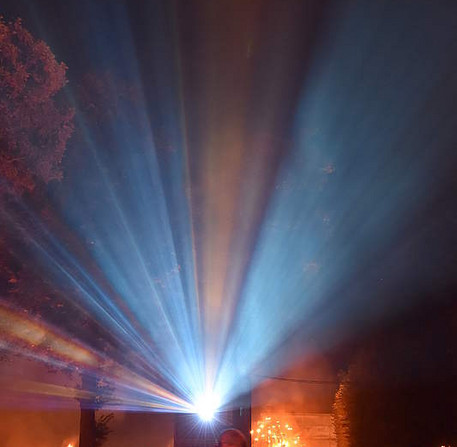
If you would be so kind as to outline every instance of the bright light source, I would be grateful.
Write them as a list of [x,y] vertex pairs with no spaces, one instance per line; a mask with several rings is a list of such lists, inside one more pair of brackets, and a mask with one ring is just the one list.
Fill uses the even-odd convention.
[[208,422],[212,420],[219,406],[219,399],[214,394],[210,393],[206,393],[199,398],[196,402],[194,409],[195,411],[203,421]]

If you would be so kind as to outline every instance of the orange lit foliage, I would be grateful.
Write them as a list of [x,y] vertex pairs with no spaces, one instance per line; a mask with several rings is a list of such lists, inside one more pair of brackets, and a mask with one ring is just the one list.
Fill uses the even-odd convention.
[[457,415],[455,400],[457,385],[455,379],[457,372],[457,349],[455,343],[457,335],[457,307],[453,296],[451,304],[433,313],[427,312],[420,316],[412,315],[410,323],[401,322],[398,327],[389,328],[365,342],[363,347],[356,352],[347,373],[343,377],[335,397],[334,412],[335,429],[339,447],[384,447],[457,445],[457,428],[455,422]]
[[350,427],[348,403],[348,389],[350,385],[347,378],[348,374],[345,374],[342,378],[340,385],[336,393],[333,408],[333,418],[336,437],[338,447],[351,447],[350,438]]
[[58,103],[57,95],[66,83],[66,65],[58,62],[49,47],[42,41],[36,39],[24,28],[20,19],[6,24],[0,17],[0,175],[2,179],[0,186],[2,192],[23,193],[33,191],[38,183],[47,183],[52,180],[62,178],[61,163],[67,142],[73,130],[73,110]]

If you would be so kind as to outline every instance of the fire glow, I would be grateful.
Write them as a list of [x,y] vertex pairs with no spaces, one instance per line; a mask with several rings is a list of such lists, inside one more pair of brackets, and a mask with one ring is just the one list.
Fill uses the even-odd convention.
[[251,437],[255,447],[305,447],[305,443],[301,439],[301,434],[288,423],[275,418],[273,421],[270,415],[256,422],[256,427],[251,430]]

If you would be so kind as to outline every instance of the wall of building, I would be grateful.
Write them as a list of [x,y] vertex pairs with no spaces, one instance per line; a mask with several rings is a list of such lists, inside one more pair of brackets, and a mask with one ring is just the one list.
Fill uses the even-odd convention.
[[[70,444],[74,447],[78,447],[79,429],[79,411],[45,411],[7,410],[0,410],[0,447],[66,447]],[[173,447],[174,424],[173,415],[161,414],[127,413],[116,413],[110,425],[113,430],[103,447],[123,447],[127,446],[144,447]]]
[[110,425],[113,431],[110,435],[106,443],[103,447],[124,447],[128,446],[141,447],[173,447],[174,427],[174,415],[157,413],[140,413],[126,412],[124,413],[116,413]]
[[36,411],[14,410],[0,410],[0,447],[24,447],[28,446],[37,447],[66,447],[70,444],[75,446],[79,435],[79,412],[75,411]]
[[[70,445],[78,447],[80,416],[78,401],[72,397],[62,400],[57,399],[49,394],[49,399],[44,398],[49,391],[57,391],[72,396],[71,388],[78,387],[79,376],[69,376],[60,372],[51,373],[45,365],[15,357],[1,363],[2,377],[0,403],[0,447],[66,447]],[[174,427],[174,415],[157,413],[144,413],[116,412],[109,426],[113,430],[103,447],[173,447]]]
[[251,445],[255,447],[271,447],[275,446],[274,440],[279,438],[288,440],[290,447],[336,447],[336,440],[332,418],[332,406],[337,385],[335,375],[324,358],[319,354],[308,355],[303,359],[298,353],[294,364],[277,373],[276,377],[299,379],[295,381],[269,379],[265,380],[252,391],[252,436]]

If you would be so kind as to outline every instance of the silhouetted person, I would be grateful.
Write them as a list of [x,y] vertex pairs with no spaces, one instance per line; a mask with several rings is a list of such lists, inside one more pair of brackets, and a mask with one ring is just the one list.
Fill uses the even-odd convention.
[[227,429],[222,432],[219,438],[219,442],[218,447],[247,447],[247,441],[245,437],[242,432],[236,429]]

